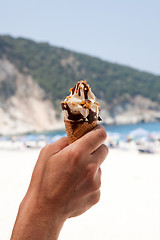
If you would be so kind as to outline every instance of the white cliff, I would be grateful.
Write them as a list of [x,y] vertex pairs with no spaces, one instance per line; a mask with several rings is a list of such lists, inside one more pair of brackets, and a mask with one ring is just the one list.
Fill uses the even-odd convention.
[[57,120],[56,116],[56,112],[50,100],[45,99],[45,94],[42,88],[33,80],[31,76],[26,76],[20,73],[15,67],[15,66],[5,59],[0,60],[0,134],[4,135],[17,134],[36,131],[47,131],[62,128],[63,124],[63,120]]

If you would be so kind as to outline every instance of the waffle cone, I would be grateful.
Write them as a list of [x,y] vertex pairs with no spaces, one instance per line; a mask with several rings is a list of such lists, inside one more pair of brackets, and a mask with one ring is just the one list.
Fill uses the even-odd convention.
[[97,124],[97,121],[93,121],[92,123],[84,122],[73,122],[65,120],[64,119],[66,131],[68,139],[68,143],[70,144],[72,143],[84,135],[88,132],[92,130]]

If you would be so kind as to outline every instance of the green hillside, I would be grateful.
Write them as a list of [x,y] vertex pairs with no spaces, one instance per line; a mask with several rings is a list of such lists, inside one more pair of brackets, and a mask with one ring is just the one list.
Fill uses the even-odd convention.
[[124,66],[107,62],[95,57],[91,57],[87,55],[78,53],[61,48],[52,46],[47,43],[38,43],[31,40],[20,38],[13,38],[9,36],[0,36],[0,58],[5,57],[15,64],[18,69],[23,73],[32,75],[35,80],[43,87],[46,92],[46,96],[52,98],[53,102],[58,99],[63,99],[68,94],[68,90],[79,80],[86,79],[91,86],[97,97],[106,101],[112,103],[115,98],[121,102],[125,101],[128,93],[132,97],[138,94],[149,98],[160,103],[160,77],[149,73],[143,72]]

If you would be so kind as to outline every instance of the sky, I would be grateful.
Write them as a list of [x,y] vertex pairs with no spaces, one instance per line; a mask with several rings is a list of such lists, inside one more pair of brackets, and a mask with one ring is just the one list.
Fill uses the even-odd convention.
[[42,41],[48,42],[52,45],[57,46],[98,57],[104,60],[133,67],[143,71],[146,71],[160,75],[160,0],[154,0],[82,0],[78,1],[74,0],[29,0],[25,1],[21,0],[0,0],[0,35],[8,34],[14,37],[22,37],[31,39],[39,42]]

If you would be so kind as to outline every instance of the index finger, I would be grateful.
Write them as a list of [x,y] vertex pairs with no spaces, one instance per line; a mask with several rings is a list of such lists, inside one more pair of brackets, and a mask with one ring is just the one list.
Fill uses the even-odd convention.
[[73,143],[71,143],[75,145],[75,147],[79,148],[79,151],[86,152],[91,154],[92,153],[98,148],[102,145],[102,143],[106,140],[107,136],[105,129],[102,125],[99,125],[94,128],[94,129],[87,133],[79,139],[77,140]]

